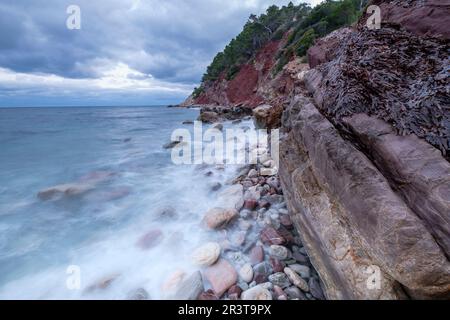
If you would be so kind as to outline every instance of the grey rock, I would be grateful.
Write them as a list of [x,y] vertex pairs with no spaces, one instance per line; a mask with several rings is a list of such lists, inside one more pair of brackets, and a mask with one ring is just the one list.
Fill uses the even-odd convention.
[[275,273],[269,276],[269,280],[272,284],[280,287],[283,288],[289,287],[291,284],[290,280],[289,279],[286,274],[282,272],[277,272],[279,273]]

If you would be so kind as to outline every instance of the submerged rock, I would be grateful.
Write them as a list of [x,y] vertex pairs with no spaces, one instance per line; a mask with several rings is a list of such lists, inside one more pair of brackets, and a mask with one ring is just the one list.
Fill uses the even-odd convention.
[[240,184],[235,184],[225,189],[218,194],[218,206],[223,208],[239,210],[241,209],[244,203],[243,188],[244,187]]
[[242,293],[241,298],[243,300],[272,300],[272,295],[269,290],[266,289],[260,285],[257,285],[247,290]]
[[228,223],[234,219],[238,214],[238,212],[234,209],[214,208],[206,212],[204,217],[203,220],[207,227],[211,229],[218,229],[226,227]]

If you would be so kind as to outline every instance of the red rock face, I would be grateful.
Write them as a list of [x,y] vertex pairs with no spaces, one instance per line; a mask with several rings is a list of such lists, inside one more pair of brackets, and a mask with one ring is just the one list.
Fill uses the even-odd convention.
[[253,107],[263,104],[266,100],[261,93],[260,87],[268,82],[268,78],[271,70],[275,62],[276,53],[280,45],[280,41],[272,41],[260,49],[252,63],[244,64],[232,80],[226,81],[224,73],[219,79],[214,82],[209,84],[204,92],[196,99],[194,99],[194,104],[205,105],[209,104],[226,106],[243,105]]

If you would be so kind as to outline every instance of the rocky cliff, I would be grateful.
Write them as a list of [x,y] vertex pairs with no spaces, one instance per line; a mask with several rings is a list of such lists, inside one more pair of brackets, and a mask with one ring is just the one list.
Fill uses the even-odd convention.
[[211,111],[212,105],[225,109],[252,110],[257,124],[268,128],[281,127],[280,166],[279,176],[290,214],[313,264],[319,273],[326,296],[331,299],[450,299],[450,165],[449,161],[450,135],[449,33],[450,1],[376,1],[371,3],[380,6],[382,21],[380,30],[369,30],[365,24],[369,14],[364,14],[354,26],[338,30],[319,40],[308,51],[309,66],[294,58],[278,73],[273,72],[277,57],[289,35],[289,31],[280,41],[267,43],[251,62],[245,65],[230,82],[223,77],[208,85],[198,97],[189,99],[186,104],[202,104],[210,115],[217,116],[223,111]]

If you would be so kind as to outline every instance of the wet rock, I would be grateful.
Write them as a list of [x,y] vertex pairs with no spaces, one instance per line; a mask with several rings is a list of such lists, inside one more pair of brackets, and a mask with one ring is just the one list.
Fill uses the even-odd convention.
[[241,298],[243,300],[272,300],[272,295],[269,290],[266,289],[259,285],[257,285],[247,290],[242,293]]
[[277,245],[271,245],[269,251],[270,256],[276,259],[280,260],[284,260],[288,258],[290,254],[288,249],[285,247]]
[[274,293],[274,297],[278,299],[279,300],[287,300],[287,296],[285,292],[284,292],[282,288],[276,285],[274,285],[273,289]]
[[104,290],[110,287],[114,281],[115,282],[120,276],[121,275],[117,273],[113,273],[115,274],[108,275],[98,280],[94,283],[88,286],[85,290],[85,292],[89,293],[90,292],[100,290]]
[[175,293],[171,299],[176,300],[196,300],[200,294],[204,291],[203,282],[201,274],[199,271],[197,271],[187,278],[181,282]]
[[310,278],[311,274],[310,269],[308,266],[297,264],[292,264],[288,266],[295,272],[299,274],[302,278]]
[[194,121],[190,120],[186,120],[181,123],[187,125],[190,124],[194,124]]
[[251,169],[248,174],[248,175],[249,178],[253,178],[258,177],[258,173],[257,170],[253,169]]
[[186,276],[185,272],[181,270],[176,270],[178,271],[173,272],[165,281],[162,285],[161,290],[162,288],[163,295],[167,297],[175,293],[175,291],[179,286]]
[[239,275],[241,278],[241,279],[247,283],[251,282],[253,279],[253,269],[250,263],[246,264],[239,270]]
[[217,205],[224,208],[231,209],[240,210],[242,207],[244,203],[243,190],[243,186],[240,184],[236,184],[227,188],[219,193],[218,197],[218,201],[219,205]]
[[258,264],[264,260],[264,251],[262,246],[258,245],[255,245],[251,250],[249,254],[250,261],[252,265]]
[[83,183],[71,183],[69,184],[64,184],[55,186],[47,189],[42,190],[37,194],[38,198],[45,201],[54,199],[58,197],[70,197],[79,196],[84,194],[94,189],[95,185],[91,184]]
[[198,120],[203,122],[206,123],[214,123],[218,121],[220,117],[218,113],[217,112],[209,111],[205,111],[201,112],[198,118]]
[[292,284],[291,283],[289,279],[285,273],[281,272],[278,272],[273,274],[268,277],[269,281],[275,286],[280,286],[278,287],[284,288],[288,287]]
[[284,270],[284,271],[288,277],[291,282],[300,289],[305,292],[307,292],[309,291],[309,287],[307,282],[303,279],[296,273],[291,269],[288,267],[287,266]]
[[198,297],[198,300],[203,301],[212,301],[220,299],[216,296],[216,295],[213,290],[210,289],[206,291],[201,293]]
[[150,297],[148,293],[145,289],[141,288],[137,288],[139,289],[133,290],[127,295],[127,300],[149,300]]
[[228,291],[227,293],[230,299],[236,300],[237,299],[241,296],[242,292],[243,291],[241,287],[237,285],[233,285]]
[[218,297],[220,297],[232,286],[237,282],[238,276],[237,272],[231,264],[227,260],[221,259],[213,265],[208,267],[204,272],[205,277],[209,282],[213,290]]
[[164,149],[172,149],[178,145],[183,141],[179,140],[177,141],[172,141],[165,144],[163,146]]
[[218,229],[226,227],[228,223],[234,219],[238,214],[238,212],[234,209],[217,208],[213,208],[208,211],[205,215],[203,220],[207,227],[211,229]]
[[261,241],[265,244],[276,245],[281,245],[285,243],[287,241],[272,227],[266,227],[261,231],[260,236]]
[[198,248],[194,251],[192,255],[192,259],[194,263],[200,266],[207,266],[211,265],[215,263],[219,257],[221,252],[221,248],[219,244],[214,242],[210,242]]
[[223,130],[223,124],[219,123],[214,123],[216,124],[213,124],[211,128],[214,129],[221,131]]
[[166,206],[168,207],[163,207],[156,210],[155,215],[155,219],[158,220],[172,220],[177,219],[178,215],[176,209],[170,206]]
[[137,243],[137,246],[144,250],[147,250],[152,248],[156,246],[161,242],[163,238],[163,234],[161,230],[157,229],[153,229],[148,232],[140,238],[139,239]]
[[282,107],[266,105],[261,105],[254,109],[253,112],[255,127],[259,129],[266,129],[264,128],[270,129],[279,127],[280,123],[281,115],[283,111]]
[[270,258],[269,260],[271,265],[274,272],[283,272],[284,268],[285,268],[285,264],[279,260],[278,259]]
[[308,283],[309,285],[311,295],[315,298],[321,300],[325,299],[324,298],[323,294],[319,281],[314,278],[310,278]]
[[292,287],[285,288],[284,291],[288,296],[291,299],[306,300],[306,297],[304,293],[298,288],[294,286],[290,286]]
[[292,257],[298,262],[303,263],[303,264],[308,262],[308,258],[299,252],[297,251],[292,253]]
[[262,283],[267,282],[268,278],[268,277],[272,272],[271,265],[267,262],[261,262],[253,267],[254,275],[254,281],[258,284]]
[[218,182],[216,183],[214,183],[211,185],[210,186],[211,191],[218,191],[222,186],[222,184]]
[[289,228],[289,229],[293,227],[293,225],[292,221],[288,215],[282,215],[280,218],[280,222],[284,227]]
[[244,205],[244,209],[250,210],[254,210],[256,208],[257,204],[258,204],[256,200],[252,199],[248,199],[250,200],[245,200]]
[[230,241],[232,245],[239,248],[240,247],[245,243],[246,239],[246,234],[248,233],[241,231],[237,232],[234,232],[230,237]]

